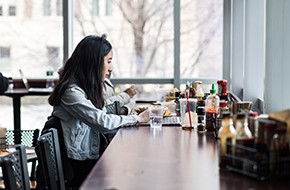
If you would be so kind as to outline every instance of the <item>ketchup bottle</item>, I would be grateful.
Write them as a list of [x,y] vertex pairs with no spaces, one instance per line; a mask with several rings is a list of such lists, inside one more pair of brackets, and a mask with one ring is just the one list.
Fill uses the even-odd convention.
[[228,96],[227,91],[227,80],[219,80],[217,81],[218,87],[218,91],[217,95],[221,98],[219,99],[227,100]]

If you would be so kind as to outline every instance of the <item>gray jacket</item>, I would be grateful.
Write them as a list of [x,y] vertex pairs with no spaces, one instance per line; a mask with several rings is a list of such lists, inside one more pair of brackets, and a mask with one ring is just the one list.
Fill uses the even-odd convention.
[[110,114],[106,114],[106,110],[105,108],[102,110],[95,107],[87,97],[84,91],[80,87],[73,85],[65,91],[61,99],[61,104],[53,108],[53,115],[54,115],[60,118],[63,130],[65,146],[67,150],[68,157],[76,160],[97,159],[99,156],[100,136],[100,132],[107,132],[110,130],[115,129],[119,127],[136,124],[138,120],[138,116],[130,115],[132,116],[121,116]]

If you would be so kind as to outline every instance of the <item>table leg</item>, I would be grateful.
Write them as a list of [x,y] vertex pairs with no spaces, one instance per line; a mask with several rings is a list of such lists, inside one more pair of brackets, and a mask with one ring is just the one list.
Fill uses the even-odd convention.
[[[21,128],[21,97],[13,97],[13,104],[14,120],[14,130],[20,130]],[[15,144],[19,144],[21,143],[20,134],[21,133],[15,133],[15,137],[14,138]]]

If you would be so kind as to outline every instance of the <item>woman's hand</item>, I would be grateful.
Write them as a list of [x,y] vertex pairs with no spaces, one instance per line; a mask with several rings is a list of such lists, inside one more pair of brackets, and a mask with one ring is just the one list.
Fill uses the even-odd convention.
[[136,93],[137,91],[135,86],[133,85],[132,84],[129,88],[124,91],[126,93],[132,98]]
[[149,110],[147,109],[145,110],[138,115],[139,117],[139,122],[146,123],[148,122],[150,118],[149,115]]

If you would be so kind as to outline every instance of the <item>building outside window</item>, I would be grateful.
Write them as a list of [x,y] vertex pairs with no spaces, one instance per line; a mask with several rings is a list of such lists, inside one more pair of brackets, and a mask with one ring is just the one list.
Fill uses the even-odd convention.
[[99,8],[100,10],[100,4],[99,0],[93,0],[92,3],[92,14],[96,16],[98,16],[100,13]]
[[8,47],[0,47],[0,59],[6,59],[10,58],[10,48]]
[[63,5],[63,0],[57,0],[56,3],[56,15],[58,16],[62,16],[63,12],[62,10],[63,8],[62,3]]
[[14,6],[9,6],[9,16],[16,16],[16,7]]
[[43,15],[46,16],[50,16],[51,14],[51,0],[43,0]]
[[[63,16],[57,16],[57,9],[61,10],[61,8],[57,8],[58,0],[44,1],[45,0],[29,1],[18,0],[12,1],[17,9],[17,17],[9,17],[8,12],[11,1],[4,0],[0,0],[0,4],[3,8],[3,15],[0,19],[0,52],[1,56],[0,61],[0,70],[4,76],[11,77],[15,79],[20,79],[19,69],[22,69],[25,75],[29,79],[44,79],[46,76],[46,71],[52,68],[56,74],[59,67],[61,67],[63,63]],[[21,98],[21,126],[23,129],[42,128],[47,117],[51,114],[52,108],[48,103],[47,96],[26,96]],[[4,96],[0,96],[0,126],[12,129],[13,127],[13,107],[11,98]],[[47,16],[44,17],[44,10]],[[59,75],[55,74],[56,78]],[[50,17],[49,15],[53,13]]]

